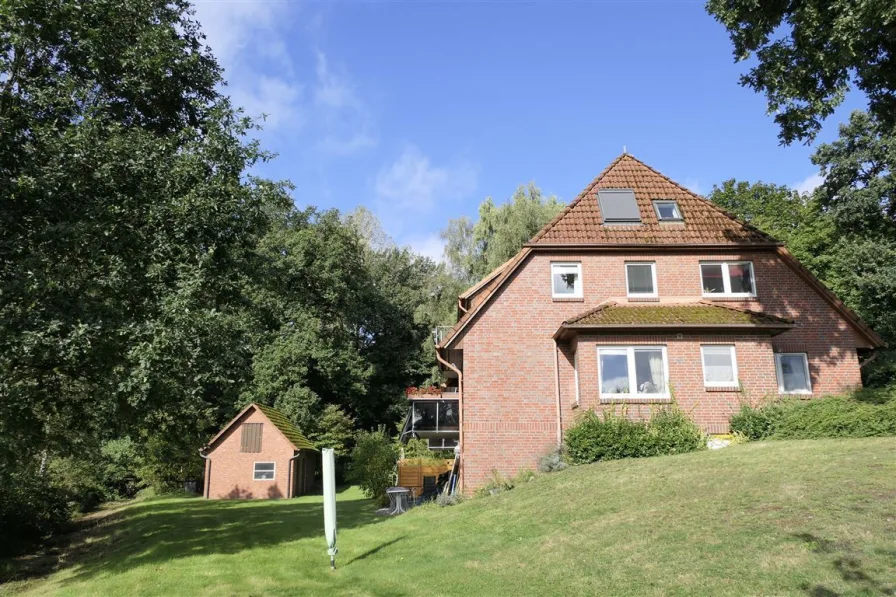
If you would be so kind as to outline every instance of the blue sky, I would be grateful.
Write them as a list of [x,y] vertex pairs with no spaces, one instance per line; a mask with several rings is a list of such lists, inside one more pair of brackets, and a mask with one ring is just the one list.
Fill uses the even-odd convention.
[[[280,157],[258,169],[262,175],[293,180],[297,205],[350,210],[362,204],[375,213],[396,242],[438,259],[442,251],[438,233],[448,219],[465,215],[475,218],[477,206],[486,196],[505,201],[519,184],[531,181],[567,203],[623,149],[701,194],[727,178],[774,182],[809,189],[821,180],[809,159],[812,147],[779,147],[776,128],[761,96],[737,84],[745,66],[734,64],[726,31],[706,14],[700,1],[462,2],[322,2],[206,0],[197,2],[197,15],[226,73],[229,94],[251,115],[268,114],[261,140]],[[819,140],[830,140],[850,109],[861,107],[854,97],[828,124]]]

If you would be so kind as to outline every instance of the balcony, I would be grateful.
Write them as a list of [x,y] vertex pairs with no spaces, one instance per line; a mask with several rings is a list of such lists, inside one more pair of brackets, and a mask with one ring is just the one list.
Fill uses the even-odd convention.
[[414,433],[422,432],[427,433],[459,432],[459,400],[433,399],[435,400],[416,400],[412,402],[408,420],[407,431]]

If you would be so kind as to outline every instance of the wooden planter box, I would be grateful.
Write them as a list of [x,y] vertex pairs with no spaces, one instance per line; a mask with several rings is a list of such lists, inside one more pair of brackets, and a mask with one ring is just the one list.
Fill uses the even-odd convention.
[[424,483],[422,482],[424,477],[437,477],[443,473],[452,471],[454,462],[452,459],[438,460],[434,461],[417,459],[404,459],[398,461],[398,474],[397,485],[403,487],[410,489],[414,498],[419,497],[422,492]]

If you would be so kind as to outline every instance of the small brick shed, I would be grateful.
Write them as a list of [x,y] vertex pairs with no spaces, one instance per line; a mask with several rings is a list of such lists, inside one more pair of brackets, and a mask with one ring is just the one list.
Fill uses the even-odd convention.
[[314,475],[320,459],[318,450],[280,411],[268,406],[252,403],[247,406],[209,442],[202,452],[205,463],[204,497],[212,499],[258,499],[289,498],[309,493],[314,488]]

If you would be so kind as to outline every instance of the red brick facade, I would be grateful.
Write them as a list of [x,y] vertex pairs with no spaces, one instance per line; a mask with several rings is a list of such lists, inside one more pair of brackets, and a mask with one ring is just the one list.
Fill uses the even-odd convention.
[[[463,459],[465,489],[476,488],[494,467],[507,475],[536,465],[538,457],[557,444],[558,428],[553,336],[562,322],[609,299],[626,304],[625,261],[655,261],[659,303],[701,299],[700,260],[746,260],[754,263],[757,292],[755,299],[726,302],[795,320],[795,328],[773,337],[763,334],[584,335],[573,341],[559,343],[560,419],[564,428],[572,423],[578,409],[602,408],[598,391],[597,346],[610,344],[667,346],[670,381],[677,403],[709,432],[725,432],[731,414],[738,409],[742,400],[756,401],[778,393],[773,351],[808,353],[813,396],[839,392],[861,385],[856,348],[870,346],[853,327],[773,250],[738,252],[538,252],[531,254],[457,339],[464,351],[463,389],[464,415]],[[700,345],[734,344],[742,391],[704,388]],[[583,300],[551,299],[550,268],[551,261],[582,262]],[[651,404],[633,403],[627,406],[630,415],[649,415]],[[579,405],[576,404],[574,352],[579,351]]]
[[[271,422],[265,415],[255,408],[250,408],[229,425],[221,435],[214,440],[206,458],[205,475],[205,496],[214,499],[264,499],[290,497],[303,493],[303,489],[313,484],[314,467],[316,461],[315,454],[302,451],[297,458],[293,459],[297,452],[294,446]],[[241,435],[243,426],[248,423],[260,423],[262,427],[261,452],[241,452]],[[274,480],[254,480],[254,466],[256,462],[275,463]]]
[[[775,352],[806,353],[812,389],[802,399],[842,392],[862,385],[857,350],[878,347],[881,340],[771,239],[741,223],[631,157],[623,156],[491,279],[461,296],[462,318],[440,346],[443,356],[462,349],[462,472],[465,492],[480,486],[493,468],[508,476],[536,465],[539,457],[555,447],[580,411],[620,407],[601,403],[598,379],[598,347],[609,345],[649,345],[666,347],[669,384],[676,401],[707,433],[727,432],[730,417],[744,401],[753,403],[778,394]],[[622,335],[618,331],[576,330],[570,335],[555,335],[564,322],[612,299],[622,306],[642,302],[690,304],[701,300],[790,320],[786,331],[744,327],[706,331],[659,329],[642,329]],[[753,265],[756,297],[740,298],[703,297],[700,261],[750,261]],[[644,226],[603,226],[593,188],[633,187]],[[705,388],[700,345],[734,345],[740,389]],[[655,263],[657,299],[627,299],[625,263],[629,261]],[[582,299],[552,299],[551,262],[581,263]],[[676,197],[684,220],[669,227],[656,221],[651,200]],[[647,417],[660,400],[630,399],[624,407],[630,417]],[[574,364],[578,360],[578,393]]]

